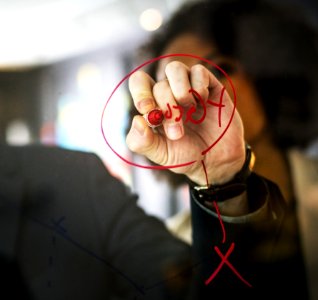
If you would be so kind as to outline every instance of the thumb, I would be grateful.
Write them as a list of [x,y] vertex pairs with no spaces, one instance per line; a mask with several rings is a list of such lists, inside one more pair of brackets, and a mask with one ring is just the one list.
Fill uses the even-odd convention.
[[144,155],[151,159],[156,150],[157,141],[158,137],[147,124],[145,119],[140,115],[136,115],[133,119],[131,128],[127,135],[126,140],[127,145],[130,150],[136,153]]

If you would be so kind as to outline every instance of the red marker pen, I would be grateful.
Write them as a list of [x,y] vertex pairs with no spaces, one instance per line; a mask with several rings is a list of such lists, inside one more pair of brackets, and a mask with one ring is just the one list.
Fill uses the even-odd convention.
[[164,119],[164,115],[161,109],[156,108],[143,115],[146,121],[148,126],[152,128],[158,127],[158,126],[162,125],[162,123]]

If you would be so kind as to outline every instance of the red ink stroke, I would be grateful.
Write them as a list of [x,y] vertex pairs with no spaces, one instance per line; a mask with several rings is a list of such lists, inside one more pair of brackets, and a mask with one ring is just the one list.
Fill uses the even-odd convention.
[[165,112],[165,118],[168,119],[172,118],[172,112],[171,107],[169,103],[167,103],[168,110]]
[[207,172],[206,167],[204,161],[205,160],[201,160],[202,165],[204,172],[206,181],[206,185],[209,186],[209,184]]
[[[216,245],[214,249],[221,258],[222,259],[220,264],[219,265],[211,275],[205,282],[205,285],[208,285],[216,276],[222,268],[225,263],[241,281],[249,287],[252,287],[252,285],[240,275],[240,274],[227,259],[234,249],[235,243],[234,245],[233,241],[230,247],[225,256],[224,256]],[[225,229],[219,210],[218,206],[216,201],[213,201],[214,209],[215,207],[222,231],[222,243],[225,243],[226,239],[226,233]],[[205,161],[201,160],[202,165],[205,175],[207,187],[209,185],[206,167],[204,162]]]
[[[185,123],[190,122],[189,121],[194,124],[199,124],[203,122],[206,116],[206,104],[199,93],[193,89],[189,89],[189,93],[192,93],[198,104],[199,103],[200,103],[202,108],[203,108],[203,113],[200,119],[193,119],[192,116],[197,110],[196,105],[192,105],[188,110],[186,114],[186,116]],[[224,106],[226,105],[222,104],[225,87],[223,87],[221,92],[220,101],[219,103],[214,102],[211,100],[207,100],[207,103],[211,105],[219,108],[218,113],[218,123],[220,128],[221,126],[221,108],[226,107]],[[172,108],[177,110],[179,111],[179,115],[175,119],[176,122],[178,122],[182,119],[183,115],[184,109],[182,106],[178,105],[174,105]],[[167,107],[168,109],[169,110],[165,111],[165,115],[166,119],[171,119],[172,117],[172,113],[171,107],[169,103],[167,103]]]
[[240,275],[240,274],[228,260],[229,255],[231,254],[234,249],[235,244],[233,242],[224,256],[216,245],[214,248],[214,249],[220,257],[221,259],[221,261],[219,265],[211,275],[205,282],[205,285],[208,285],[216,276],[222,268],[225,263],[241,281],[249,287],[252,287],[252,285]]
[[[226,233],[224,225],[220,214],[218,206],[216,202],[217,201],[213,201],[213,204],[215,209],[217,213],[218,219],[219,220],[222,231],[222,243],[225,243],[226,239]],[[204,161],[205,160],[201,160],[202,165],[204,172],[206,180],[206,185],[209,186],[209,184],[207,172],[206,167]]]
[[175,105],[172,107],[178,110],[179,110],[179,116],[175,118],[175,122],[179,122],[181,120],[183,113],[183,107],[179,106],[181,105],[176,105],[175,107]]
[[226,239],[226,233],[224,225],[220,214],[218,206],[216,202],[217,201],[213,201],[213,204],[218,216],[218,220],[219,220],[222,231],[222,237],[223,235],[222,242],[223,243],[225,243]]
[[197,120],[192,118],[192,114],[196,112],[196,108],[197,107],[193,106],[188,110],[187,115],[185,122],[186,123],[189,121],[195,124],[199,124],[203,122],[205,118],[206,114],[206,106],[203,99],[202,98],[198,92],[191,88],[188,93],[192,93],[195,99],[199,102],[200,102],[203,108],[203,115],[198,119]]
[[134,73],[144,67],[151,64],[163,59],[170,57],[188,57],[197,59],[202,61],[208,64],[217,69],[222,73],[229,83],[231,88],[233,92],[233,110],[228,123],[225,128],[217,139],[206,149],[202,151],[202,155],[204,155],[214,147],[221,139],[224,135],[228,129],[232,121],[235,112],[236,104],[236,95],[233,83],[227,73],[217,65],[211,61],[205,58],[198,56],[190,54],[180,53],[175,53],[173,54],[163,55],[149,60],[134,69],[123,78],[116,86],[110,95],[103,109],[101,117],[101,131],[104,139],[107,145],[115,155],[125,162],[133,166],[148,169],[169,169],[182,167],[187,166],[194,164],[197,160],[190,161],[175,165],[159,166],[161,165],[143,165],[135,163],[124,157],[116,151],[110,143],[106,136],[103,125],[103,122],[109,124],[106,122],[104,122],[104,115],[109,103],[116,92],[123,83]]
[[225,106],[226,105],[222,104],[224,92],[225,92],[225,87],[222,88],[224,89],[222,89],[219,103],[216,103],[210,100],[207,100],[207,103],[212,104],[210,105],[215,106],[219,108],[218,113],[219,128],[220,126],[221,128],[221,108]]
[[[204,155],[208,152],[219,142],[226,132],[230,125],[234,116],[234,114],[236,106],[236,94],[234,89],[230,80],[228,81],[230,82],[233,92],[233,98],[234,96],[233,103],[234,105],[232,113],[229,121],[226,127],[219,137],[209,147],[202,152],[202,155]],[[224,92],[225,92],[225,88],[223,86],[222,92],[221,90],[220,102],[217,104],[210,100],[207,101],[209,104],[214,105],[219,107],[218,116],[219,123],[219,127],[221,127],[221,109],[224,105],[222,104]]]

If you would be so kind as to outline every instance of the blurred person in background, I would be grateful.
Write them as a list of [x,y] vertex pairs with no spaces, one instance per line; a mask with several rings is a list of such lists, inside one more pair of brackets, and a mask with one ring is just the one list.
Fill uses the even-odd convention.
[[[280,5],[262,1],[202,1],[185,4],[166,23],[141,50],[139,57],[143,60],[173,53],[185,53],[199,56],[211,61],[219,66],[229,75],[234,86],[237,98],[237,109],[241,117],[244,129],[244,140],[251,146],[256,158],[253,172],[277,184],[284,198],[291,215],[284,228],[291,235],[281,245],[281,253],[276,255],[296,257],[305,255],[306,274],[302,274],[303,281],[308,277],[311,299],[317,299],[318,261],[316,257],[318,242],[314,231],[317,226],[318,202],[318,172],[317,159],[306,156],[305,151],[318,136],[318,90],[317,85],[318,67],[317,32],[306,13],[285,5]],[[197,86],[210,71],[228,88],[228,83],[223,73],[197,59],[186,57],[169,57],[151,65],[141,79],[133,79],[130,88],[135,103],[131,111],[131,118],[139,113],[144,114],[156,106],[166,110],[166,101],[186,107],[194,100],[188,92],[189,87]],[[131,131],[128,135],[128,144],[133,151],[147,157],[155,165],[167,164],[167,157],[160,153],[168,149],[168,157],[175,155],[177,144],[183,145],[184,162],[193,160],[192,151],[200,142],[193,135],[193,130],[205,138],[202,127],[193,128],[184,120],[175,127],[171,117],[152,135],[147,129],[136,145],[132,137],[137,140],[137,136]],[[180,238],[191,243],[194,225],[191,221],[191,211],[186,211],[167,221],[169,229]],[[155,170],[159,178],[166,178],[174,188],[184,185],[188,186],[188,179],[176,169],[168,170]],[[300,276],[296,268],[286,277],[277,278],[277,288],[293,295],[293,283],[300,286],[302,281],[292,281],[290,276]],[[213,159],[218,158],[221,146],[226,154],[229,146],[237,145],[231,133],[226,132],[225,137],[211,150]],[[248,213],[244,215],[238,209],[231,212],[233,218],[223,218],[227,222],[241,222]],[[215,178],[209,173],[218,172],[213,163],[211,167],[205,162],[211,182],[225,179]],[[147,95],[152,100],[142,108],[136,90],[142,95]],[[205,100],[213,88],[205,81],[201,95]],[[139,117],[134,117],[132,127],[141,129],[146,123]],[[197,71],[197,64],[203,65],[204,71]],[[169,127],[174,129],[174,136],[169,136]],[[177,82],[183,82],[183,94]],[[253,210],[259,212],[263,206],[260,205]],[[231,137],[227,142],[223,141],[227,134]],[[162,136],[167,136],[167,140],[161,140]],[[229,128],[236,126],[233,122]]]
[[146,299],[163,299],[171,297],[178,299],[164,282],[168,274],[179,266],[189,266],[191,259],[189,247],[172,236],[160,221],[145,214],[136,204],[137,197],[121,182],[110,174],[100,159],[95,154],[39,145],[15,146],[0,144],[0,287],[4,297],[20,299],[66,299],[132,299],[142,297]]

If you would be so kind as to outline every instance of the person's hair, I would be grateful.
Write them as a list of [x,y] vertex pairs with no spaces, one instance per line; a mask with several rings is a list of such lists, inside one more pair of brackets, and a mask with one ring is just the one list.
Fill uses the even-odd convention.
[[[258,93],[268,120],[269,130],[276,145],[284,150],[293,147],[306,147],[312,140],[318,136],[318,124],[317,120],[318,110],[318,64],[317,31],[304,12],[284,5],[278,6],[271,2],[252,0],[224,0],[222,1],[202,1],[185,4],[153,35],[149,42],[142,46],[140,52],[143,56],[156,57],[162,54],[166,46],[177,37],[184,33],[191,33],[206,41],[210,41],[217,49],[220,54],[236,59],[240,64],[245,72],[251,79]],[[154,76],[157,65],[152,64],[149,72]]]

